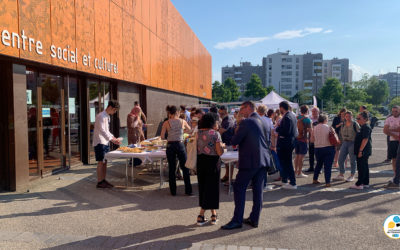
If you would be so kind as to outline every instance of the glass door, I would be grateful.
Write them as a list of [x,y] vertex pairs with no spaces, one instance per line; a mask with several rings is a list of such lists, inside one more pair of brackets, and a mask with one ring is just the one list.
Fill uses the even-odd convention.
[[39,169],[38,146],[38,132],[37,128],[38,124],[37,113],[38,108],[37,101],[37,80],[36,82],[37,74],[33,70],[27,69],[26,73],[27,79],[27,88],[26,92],[27,96],[27,110],[28,132],[28,146],[29,168],[29,174],[30,178],[39,177],[41,174]]
[[66,128],[66,147],[68,154],[68,165],[71,166],[81,163],[81,135],[80,116],[81,112],[80,103],[80,99],[79,86],[76,78],[67,76],[63,79],[66,84],[66,90],[65,109],[69,111],[65,113],[68,113],[65,126]]
[[44,173],[53,171],[55,169],[65,167],[66,154],[65,141],[65,126],[60,126],[65,124],[65,112],[64,97],[63,99],[64,93],[63,81],[62,76],[40,73],[38,79],[38,91],[41,92],[39,96],[39,105],[38,110],[41,110],[41,124],[43,137],[43,144],[41,145],[43,154],[43,164],[42,168]]
[[89,160],[90,164],[95,162],[94,156],[93,138],[93,134],[96,115],[106,109],[109,101],[111,99],[110,84],[109,82],[102,82],[95,80],[90,80],[90,78],[87,82],[89,91],[89,109],[90,123],[89,127],[90,131],[89,132],[90,136],[89,141],[89,151],[90,155]]

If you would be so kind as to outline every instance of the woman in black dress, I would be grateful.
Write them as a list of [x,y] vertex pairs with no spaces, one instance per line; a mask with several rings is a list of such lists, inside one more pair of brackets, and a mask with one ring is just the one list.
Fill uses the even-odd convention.
[[211,219],[211,224],[215,225],[217,222],[217,215],[216,211],[219,207],[219,192],[220,170],[220,157],[223,153],[223,147],[220,133],[216,130],[217,122],[213,114],[206,113],[199,122],[199,129],[197,135],[197,171],[199,194],[199,204],[201,209],[197,219],[197,224],[201,226],[205,224],[207,221],[204,216],[205,210],[210,209],[212,214]]

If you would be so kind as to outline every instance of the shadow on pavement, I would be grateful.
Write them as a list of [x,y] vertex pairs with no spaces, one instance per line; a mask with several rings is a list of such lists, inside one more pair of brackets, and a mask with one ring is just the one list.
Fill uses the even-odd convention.
[[190,226],[175,225],[167,227],[130,234],[115,237],[107,236],[97,236],[81,241],[72,242],[54,247],[46,248],[50,250],[67,249],[79,249],[89,247],[94,247],[110,249],[126,248],[135,247],[135,249],[188,249],[195,243],[214,239],[243,232],[245,230],[250,230],[250,227],[245,227],[240,230],[225,231],[223,230],[216,230],[204,233],[177,238],[169,240],[159,240],[163,238],[195,231],[198,227],[194,225]]

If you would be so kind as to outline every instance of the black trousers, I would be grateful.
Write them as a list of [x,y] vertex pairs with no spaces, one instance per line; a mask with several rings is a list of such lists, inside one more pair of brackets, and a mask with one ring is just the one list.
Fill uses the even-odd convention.
[[315,152],[315,148],[314,143],[309,143],[309,161],[310,169],[314,169]]
[[176,195],[176,160],[178,157],[180,169],[182,169],[185,186],[185,194],[192,194],[192,188],[190,180],[190,176],[189,169],[185,167],[185,165],[187,158],[185,146],[182,142],[168,142],[166,152],[169,169],[169,183],[170,191],[172,195]]
[[197,172],[199,195],[199,205],[203,210],[212,209],[219,209],[220,173],[220,157],[211,155],[201,154],[197,156]]
[[296,185],[296,181],[294,169],[293,164],[292,155],[294,148],[293,144],[287,145],[278,145],[277,151],[280,162],[280,164],[282,169],[281,173],[282,181],[283,183],[287,183],[289,179],[291,185]]
[[360,158],[357,157],[357,166],[358,176],[358,180],[356,183],[357,186],[364,185],[369,185],[369,169],[368,162],[369,156],[363,156]]

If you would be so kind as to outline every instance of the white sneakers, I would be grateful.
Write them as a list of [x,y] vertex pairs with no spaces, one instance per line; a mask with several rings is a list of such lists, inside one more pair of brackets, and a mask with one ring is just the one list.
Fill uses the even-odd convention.
[[339,175],[335,177],[332,179],[335,181],[344,181],[344,176],[343,175]]
[[351,175],[346,179],[346,181],[343,175],[340,175],[340,174],[332,179],[335,181],[344,181],[344,179],[346,182],[353,182],[355,179],[353,175]]
[[296,178],[306,178],[309,176],[304,174],[304,173],[300,173],[302,174],[296,175]]
[[292,190],[296,190],[297,188],[297,186],[296,185],[292,185],[288,183],[285,184],[281,187],[284,189]]
[[273,185],[265,185],[267,186],[263,188],[265,189],[262,190],[267,191],[273,190]]

